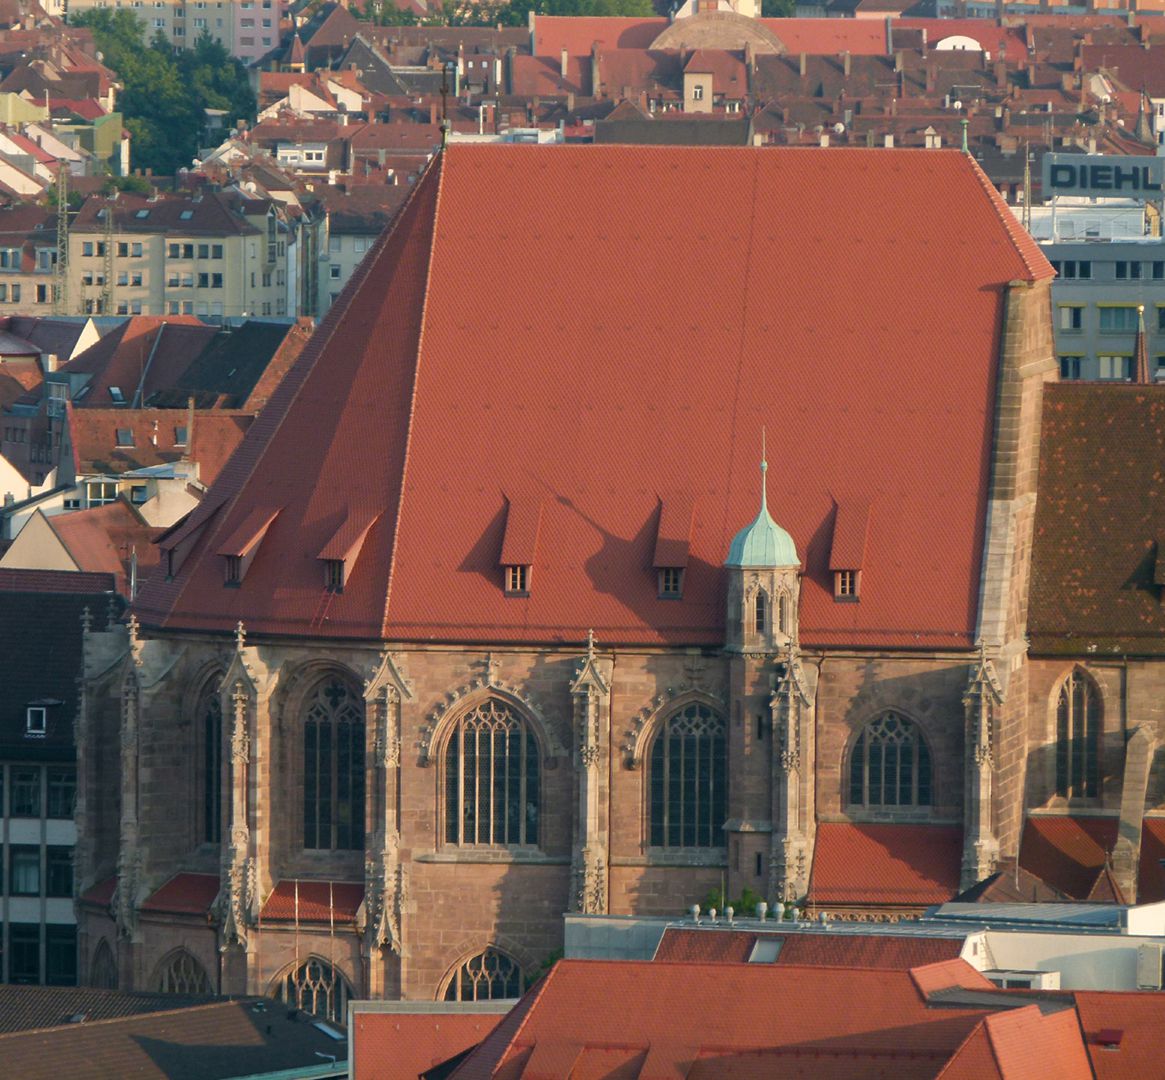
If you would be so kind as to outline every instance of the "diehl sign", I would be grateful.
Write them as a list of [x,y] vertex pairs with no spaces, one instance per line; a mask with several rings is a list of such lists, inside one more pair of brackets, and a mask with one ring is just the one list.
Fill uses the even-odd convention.
[[1049,154],[1043,157],[1043,193],[1045,197],[1056,195],[1120,196],[1160,199],[1165,178],[1165,158],[1104,155]]

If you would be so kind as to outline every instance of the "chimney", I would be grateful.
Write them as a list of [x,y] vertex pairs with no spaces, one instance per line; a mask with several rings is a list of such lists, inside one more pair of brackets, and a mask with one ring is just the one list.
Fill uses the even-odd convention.
[[575,109],[575,96],[573,92],[568,92],[566,99],[566,109],[568,113],[573,113]]
[[57,354],[53,353],[42,353],[41,356],[42,369],[44,373],[51,373],[57,370],[59,363],[59,358]]
[[430,124],[435,126],[439,123],[438,108],[436,102],[430,102]]
[[802,79],[807,78],[807,55],[805,52],[801,52],[800,57],[800,68],[799,72]]
[[926,64],[926,93],[931,94],[936,91],[937,83],[937,72],[935,63],[929,59]]
[[506,51],[505,55],[504,76],[505,92],[508,96],[513,94],[513,67],[516,50],[515,46],[509,46]]
[[902,73],[904,70],[904,52],[900,50],[894,54],[895,58],[894,69],[896,73]]
[[851,74],[851,53],[847,50],[842,53],[843,72],[845,77],[849,78]]
[[891,149],[894,147],[894,134],[885,134],[883,140],[883,144],[884,148]]
[[598,44],[597,42],[592,45],[591,56],[591,96],[597,98],[601,96],[602,81],[601,77],[600,58]]
[[568,71],[568,64],[569,60],[568,55],[568,51],[564,46],[561,50],[560,65],[560,75],[563,80],[567,79]]
[[1001,55],[997,59],[994,67],[995,81],[997,88],[1006,88],[1007,84],[1007,70],[1005,58]]

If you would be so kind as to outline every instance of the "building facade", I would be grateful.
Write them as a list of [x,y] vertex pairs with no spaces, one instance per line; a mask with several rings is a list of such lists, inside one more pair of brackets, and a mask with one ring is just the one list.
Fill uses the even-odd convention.
[[[968,156],[956,154],[649,149],[455,146],[435,162],[361,266],[225,473],[195,511],[161,538],[162,562],[127,625],[88,634],[80,728],[81,936],[86,981],[164,989],[180,970],[219,990],[265,992],[339,1016],[348,995],[460,1000],[513,996],[561,945],[564,910],[671,915],[715,892],[813,901],[816,880],[856,837],[909,866],[914,848],[940,849],[949,894],[1015,855],[1022,826],[1027,673],[1024,629],[1043,383],[1054,378],[1049,268]],[[922,242],[891,275],[872,270],[926,198],[962,200],[975,241],[953,274],[944,253]],[[813,236],[857,197],[888,208],[841,259]],[[644,307],[642,281],[695,279],[713,260],[721,278],[698,311],[675,298]],[[833,894],[822,906],[894,915],[929,901],[901,882],[864,901]],[[466,307],[462,284],[469,266],[493,266],[489,304]],[[854,261],[888,291],[820,287]],[[901,359],[901,380],[872,379],[867,347]],[[795,249],[805,262],[776,296],[771,275]],[[566,193],[577,224],[545,226]],[[951,293],[942,320],[930,315],[937,280]],[[930,515],[937,495],[949,527],[936,537]],[[754,191],[753,199],[714,200],[708,190]],[[904,190],[899,161],[917,169],[917,190]],[[953,378],[940,357],[964,358]]]

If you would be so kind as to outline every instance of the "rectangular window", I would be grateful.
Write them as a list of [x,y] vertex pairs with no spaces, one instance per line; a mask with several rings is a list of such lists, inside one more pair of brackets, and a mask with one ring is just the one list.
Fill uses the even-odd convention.
[[129,276],[127,271],[118,271],[116,282],[118,286],[127,286],[129,282]]
[[9,893],[14,896],[39,896],[41,891],[40,847],[34,846],[14,845],[9,848],[10,857],[9,866]]
[[50,767],[47,771],[47,816],[52,819],[62,819],[67,820],[73,818],[76,789],[76,773],[74,767]]
[[1080,260],[1077,264],[1079,278],[1084,279],[1091,279],[1091,261],[1087,260]]
[[199,243],[197,250],[199,259],[205,259],[209,258],[209,244],[203,243]]
[[692,92],[692,98],[696,101],[702,101],[704,96],[704,87],[701,85],[694,85]]
[[1132,333],[1136,331],[1138,322],[1136,306],[1113,306],[1099,308],[1099,328],[1101,333]]
[[211,257],[214,259],[223,259],[223,244],[212,244],[212,253]]
[[1077,306],[1061,305],[1059,309],[1059,329],[1063,331],[1080,331],[1083,327],[1083,307]]
[[229,586],[235,586],[239,585],[241,581],[242,563],[241,557],[236,555],[228,555],[224,557],[225,559],[225,584]]
[[41,817],[41,770],[38,766],[24,767],[13,766],[11,770],[11,801],[10,812],[12,817]]
[[333,280],[339,280],[341,276],[341,266],[337,264],[330,264],[330,278]]
[[328,559],[324,561],[325,581],[325,587],[329,592],[342,593],[344,589],[344,562],[340,559]]
[[9,982],[16,984],[34,985],[40,983],[40,927],[35,924],[11,924],[9,928]]
[[1076,262],[1073,260],[1066,260],[1061,265],[1057,265],[1057,271],[1058,275],[1065,279],[1075,279],[1077,275],[1076,272]]
[[145,485],[133,485],[131,488],[131,503],[134,505],[142,505],[148,501],[148,487]]
[[1165,279],[1165,261],[1158,260],[1152,262],[1151,272],[1153,280],[1160,280]]
[[510,565],[505,568],[505,593],[513,595],[524,595],[528,592],[529,576],[529,567],[522,565]]
[[43,706],[29,706],[26,711],[26,734],[34,736],[43,736],[46,732],[46,722],[47,712]]
[[77,928],[72,925],[47,925],[46,930],[46,984],[52,986],[75,986],[77,982]]
[[197,284],[199,288],[208,288],[210,283],[210,278],[208,273],[199,273],[198,276]]
[[73,894],[73,848],[64,846],[49,846],[46,850],[46,896],[56,898],[71,898]]
[[132,257],[141,257],[143,254],[143,244],[140,242],[135,242],[131,244]]
[[1165,333],[1165,304],[1157,307],[1157,330]]
[[1076,380],[1081,378],[1081,371],[1083,356],[1065,355],[1059,357],[1061,379],[1068,380]]
[[1122,355],[1103,354],[1098,356],[1099,378],[1103,380],[1127,381],[1132,379],[1133,357]]
[[683,568],[668,567],[659,569],[658,576],[658,593],[660,598],[671,599],[680,599],[682,595]]
[[835,571],[834,577],[835,593],[835,599],[857,599],[857,572],[852,570]]
[[82,256],[90,257],[94,255],[94,243],[91,241],[84,241],[82,244]]
[[221,289],[223,286],[223,277],[222,273],[213,273],[211,276],[211,288],[216,289]]
[[86,486],[87,502],[90,507],[106,505],[115,502],[118,496],[117,486],[116,482],[89,482]]

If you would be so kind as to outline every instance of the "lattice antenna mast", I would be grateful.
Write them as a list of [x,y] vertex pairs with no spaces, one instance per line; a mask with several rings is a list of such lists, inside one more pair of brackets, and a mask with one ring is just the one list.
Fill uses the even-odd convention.
[[1023,199],[1022,219],[1021,223],[1025,230],[1031,232],[1031,200],[1032,196],[1031,183],[1031,169],[1030,146],[1026,141],[1024,147]]
[[56,260],[54,268],[53,303],[54,314],[65,315],[69,314],[67,265],[68,259],[68,169],[62,161],[58,170],[57,179],[57,239]]
[[105,208],[104,235],[104,273],[101,297],[101,313],[107,315],[112,314],[113,306],[114,246],[114,231],[113,224],[116,194],[107,201]]

